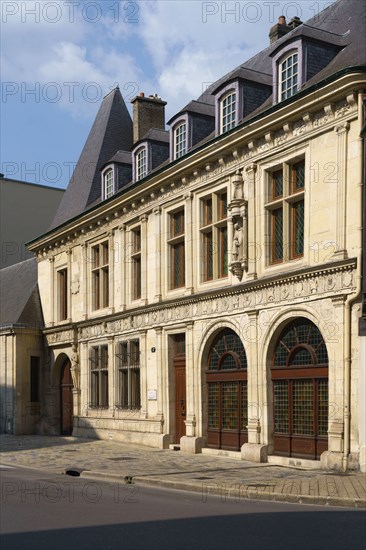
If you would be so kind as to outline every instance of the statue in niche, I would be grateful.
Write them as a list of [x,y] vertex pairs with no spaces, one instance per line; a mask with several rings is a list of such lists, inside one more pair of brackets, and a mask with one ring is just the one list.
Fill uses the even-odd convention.
[[79,387],[79,377],[80,373],[79,358],[77,351],[77,346],[73,344],[72,348],[71,361],[71,372],[74,384],[74,387],[78,389]]
[[243,229],[242,225],[238,222],[237,221],[234,225],[233,248],[232,257],[233,255],[233,261],[236,262],[240,260],[242,258],[243,254]]

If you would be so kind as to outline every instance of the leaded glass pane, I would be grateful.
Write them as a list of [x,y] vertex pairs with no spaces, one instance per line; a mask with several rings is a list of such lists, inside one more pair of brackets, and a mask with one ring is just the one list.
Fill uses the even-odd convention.
[[304,188],[305,180],[305,165],[303,161],[301,161],[293,166],[293,185],[294,191],[300,190]]
[[304,348],[299,348],[299,349],[295,351],[291,358],[290,365],[295,366],[308,365],[312,365],[313,361],[312,356],[308,349]]
[[318,382],[318,435],[323,436],[327,436],[328,430],[328,379],[319,379]]
[[282,366],[286,366],[286,363],[288,354],[288,350],[281,344],[279,344],[275,351],[274,358],[274,366],[278,367]]
[[317,360],[318,364],[328,364],[328,355],[325,343],[323,341],[318,348],[316,352]]
[[231,429],[233,430],[238,428],[238,382],[222,382],[222,429]]
[[283,195],[283,174],[282,170],[277,170],[279,171],[274,172],[272,178],[273,176],[273,198],[279,197]]
[[274,422],[275,426],[274,431],[277,433],[282,433],[286,434],[289,433],[288,414],[288,381],[276,381],[273,383],[274,389]]
[[209,429],[219,429],[220,425],[219,424],[219,383],[208,383],[208,425]]
[[294,255],[297,256],[302,255],[304,251],[304,201],[299,201],[293,205],[293,223],[294,225],[293,232],[294,244],[293,242],[294,251]]
[[229,354],[226,355],[225,354],[221,360],[220,367],[221,370],[237,369],[237,364],[235,359],[233,355]]
[[248,382],[245,381],[241,382],[241,428],[242,432],[247,430],[248,420],[248,400],[247,383]]
[[217,370],[218,368],[219,361],[220,357],[218,353],[214,350],[212,350],[210,355],[209,364],[209,369],[212,370]]
[[314,435],[314,385],[312,380],[295,380],[292,382],[293,386],[293,403],[292,407],[293,409],[292,414],[293,422],[292,433],[300,435]]
[[298,320],[294,323],[295,327],[297,342],[299,344],[304,343],[308,343],[310,335],[311,326],[310,322],[304,319],[299,319],[301,320]]
[[283,212],[282,208],[272,211],[273,229],[273,260],[278,261],[283,259]]

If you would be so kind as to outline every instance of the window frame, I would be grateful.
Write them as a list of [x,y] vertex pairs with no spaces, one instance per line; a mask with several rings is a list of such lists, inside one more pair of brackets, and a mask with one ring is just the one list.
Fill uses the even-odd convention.
[[[134,165],[135,169],[135,181],[139,181],[143,179],[147,176],[148,172],[148,155],[147,146],[143,145],[136,150],[135,155],[135,161]],[[140,159],[141,154],[143,157],[143,161],[141,164]],[[141,167],[142,165],[143,169],[142,171]]]
[[[141,409],[141,355],[140,342],[139,338],[133,338],[117,342],[116,357],[116,373],[117,377],[116,392],[116,407],[123,410],[133,411],[137,411]],[[131,351],[137,343],[137,351]],[[127,388],[124,387],[127,383]]]
[[130,240],[131,252],[130,256],[131,266],[131,301],[141,300],[142,294],[142,226],[138,225],[131,228],[130,233]]
[[[305,231],[305,178],[306,171],[305,156],[294,159],[289,159],[282,163],[271,168],[267,173],[267,201],[265,207],[267,212],[269,240],[268,255],[268,265],[282,264],[291,261],[300,259],[304,257]],[[296,189],[296,179],[294,176],[296,169],[301,166],[302,170],[302,185]],[[281,193],[277,193],[277,189],[278,181],[275,176],[282,172],[282,189]],[[298,205],[302,205],[302,222],[299,226],[299,218],[296,217]],[[300,250],[297,248],[297,241],[299,234],[301,239]]]
[[201,278],[202,283],[223,279],[229,277],[228,264],[228,234],[227,230],[228,218],[227,210],[228,198],[228,189],[225,187],[203,196],[199,199],[200,234]]
[[68,296],[68,270],[66,266],[62,268],[57,270],[56,274],[57,284],[57,318],[59,322],[66,321],[68,318],[69,303]]
[[[169,286],[171,290],[173,290],[186,287],[186,268],[185,241],[186,227],[185,225],[186,221],[184,205],[179,208],[169,212],[168,217],[169,237],[167,242],[169,249],[169,260],[168,264],[169,268]],[[175,223],[178,217],[182,217],[181,223],[182,227],[181,231],[176,232]],[[180,262],[182,268],[180,277],[177,277],[176,266],[176,261],[177,257]]]
[[[231,89],[220,98],[220,134],[225,133],[232,129],[237,125],[238,95],[237,90]],[[224,111],[225,107],[224,104],[227,100],[234,96],[234,100],[229,105],[230,108],[234,104],[234,109],[230,111],[224,116]],[[229,117],[232,119],[228,122],[224,122],[224,117]]]
[[90,347],[89,356],[89,373],[90,377],[89,390],[90,399],[89,400],[89,407],[95,409],[108,409],[109,405],[109,353],[108,344],[104,343]]
[[[178,159],[185,155],[187,152],[188,125],[186,120],[181,120],[174,126],[173,131],[173,138],[174,160]],[[180,132],[181,128],[184,130]]]
[[297,54],[298,58],[297,62],[298,66],[297,79],[297,90],[289,97],[292,97],[300,90],[305,79],[305,63],[304,48],[301,38],[290,42],[283,46],[273,55],[272,62],[273,88],[273,104],[276,104],[286,100],[281,98],[281,85],[282,81],[280,75],[281,66],[288,58],[294,54]]
[[[278,98],[280,102],[285,100],[291,97],[296,94],[299,88],[299,55],[297,50],[293,50],[281,59],[278,64]],[[291,70],[291,74],[289,77],[288,73],[284,79],[284,70]],[[289,64],[290,59],[292,62],[290,66],[284,68],[284,64]],[[293,82],[295,75],[296,77],[296,83]],[[284,82],[286,82],[286,87],[283,89]],[[296,73],[293,69],[296,64]],[[292,59],[296,56],[296,60]]]
[[108,308],[110,304],[110,283],[109,279],[110,271],[110,245],[109,240],[104,240],[91,246],[91,289],[92,299],[91,307],[92,311],[97,311],[103,309]]
[[[102,200],[106,200],[107,199],[114,195],[116,190],[115,179],[115,170],[114,166],[108,166],[103,170],[102,175]],[[111,176],[110,181],[106,181],[110,175]]]

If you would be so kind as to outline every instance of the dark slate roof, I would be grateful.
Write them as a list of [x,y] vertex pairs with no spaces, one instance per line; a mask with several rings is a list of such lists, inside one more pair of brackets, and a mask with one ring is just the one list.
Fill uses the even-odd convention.
[[20,323],[35,327],[40,327],[43,323],[37,281],[37,262],[36,258],[32,258],[0,270],[0,325],[10,325]]
[[134,144],[134,150],[138,144],[147,140],[154,141],[169,143],[169,131],[161,129],[153,128],[152,128],[143,136],[144,137]]
[[[301,36],[308,39],[329,43],[343,48],[327,66],[304,84],[303,88],[310,86],[346,67],[366,64],[366,24],[365,20],[366,14],[365,5],[362,0],[338,0],[305,23],[297,27],[241,65],[221,78],[210,86],[198,99],[207,102],[213,101],[209,95],[233,79],[240,69],[250,69],[260,73],[272,74],[272,62],[271,55],[281,46],[292,40]],[[267,99],[261,110],[269,103]]]
[[193,113],[205,116],[209,116],[214,117],[215,115],[215,109],[214,102],[207,103],[202,101],[192,100],[182,109],[172,117],[167,123],[169,125],[178,117],[187,112],[189,113]]
[[219,85],[212,90],[212,93],[215,93],[222,87],[230,80],[237,80],[237,79],[250,81],[264,85],[272,86],[272,74],[267,73],[263,73],[258,71],[241,66],[232,72],[229,79],[225,82],[220,83]]
[[132,159],[131,152],[127,151],[124,151],[120,150],[101,167],[102,168],[107,165],[112,163],[127,164],[132,164]]
[[132,147],[132,121],[120,91],[117,87],[104,98],[68,186],[57,213],[51,225],[51,229],[58,226],[81,213],[100,196],[101,189],[100,176],[100,169],[118,150],[129,151]]

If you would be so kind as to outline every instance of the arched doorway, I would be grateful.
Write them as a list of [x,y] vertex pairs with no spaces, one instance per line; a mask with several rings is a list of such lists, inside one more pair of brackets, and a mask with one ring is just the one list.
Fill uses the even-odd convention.
[[208,397],[208,412],[207,443],[209,447],[239,451],[244,443],[248,441],[247,431],[248,415],[247,410],[248,406],[247,393],[247,360],[243,345],[238,335],[232,330],[227,328],[218,333],[210,347],[206,369],[206,378]]
[[60,378],[60,409],[61,427],[60,427],[62,435],[71,435],[73,428],[73,384],[71,372],[71,364],[68,358],[64,363],[61,369]]
[[310,321],[304,318],[299,318],[288,323],[278,338],[275,348],[272,361],[271,374],[273,390],[274,454],[282,456],[316,459],[327,449],[328,413],[328,355],[324,340],[318,328]]

